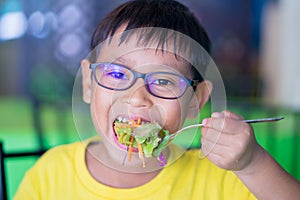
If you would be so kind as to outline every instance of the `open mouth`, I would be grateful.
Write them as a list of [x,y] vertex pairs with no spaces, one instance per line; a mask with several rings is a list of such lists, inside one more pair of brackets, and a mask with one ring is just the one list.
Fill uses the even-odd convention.
[[164,129],[156,122],[151,122],[144,120],[141,118],[133,119],[129,119],[125,117],[119,117],[114,121],[113,126],[115,134],[115,139],[119,146],[124,149],[128,151],[128,161],[130,161],[132,156],[132,152],[138,152],[139,157],[143,163],[143,167],[145,167],[145,157],[156,157],[160,161],[162,165],[166,164],[165,160],[162,154],[162,150],[166,147],[170,140],[169,135],[169,131]]
[[133,130],[141,125],[151,122],[143,120],[140,118],[136,119],[136,120],[123,117],[119,116],[121,117],[116,118],[114,122],[113,121],[114,136],[116,143],[123,149],[128,151],[131,144],[132,146],[132,151],[134,152],[138,152],[138,147],[136,143],[134,140]]

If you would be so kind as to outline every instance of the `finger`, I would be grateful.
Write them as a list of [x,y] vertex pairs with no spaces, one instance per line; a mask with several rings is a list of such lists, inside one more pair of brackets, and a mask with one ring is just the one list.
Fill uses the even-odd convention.
[[232,154],[232,150],[231,148],[227,146],[221,145],[218,143],[213,143],[209,141],[205,141],[201,147],[201,148],[205,156],[206,155],[209,159],[211,155],[217,155],[223,158],[225,158],[229,157],[228,154]]
[[223,118],[223,117],[235,119],[239,120],[243,120],[243,117],[242,116],[232,112],[228,110],[225,110],[221,112],[216,112],[212,113],[212,117],[215,118]]
[[229,162],[233,160],[235,160],[239,158],[241,154],[244,150],[244,146],[241,146],[237,143],[232,144],[230,145],[226,144],[222,144],[222,140],[220,137],[220,139],[217,143],[207,140],[202,144],[201,148],[204,154],[208,156],[211,154],[215,154],[220,156],[225,159]]
[[221,132],[225,134],[235,134],[246,133],[246,134],[251,130],[251,126],[247,123],[244,122],[240,120],[229,118],[208,118],[204,121],[205,123],[203,127],[204,128],[210,128]]
[[202,128],[202,132],[201,143],[203,144],[208,141],[212,143],[217,143],[221,135],[221,132],[217,130],[209,128],[204,127]]
[[212,113],[211,117],[214,118],[224,118],[225,117],[225,113],[221,112],[216,112]]
[[220,145],[228,146],[235,143],[237,139],[235,136],[236,135],[228,134],[223,134],[222,132],[212,129],[206,128],[202,128],[202,134],[201,143],[209,142],[212,143],[217,143]]
[[224,110],[226,111],[222,111],[222,112],[226,118],[229,118],[239,120],[244,120],[244,118],[242,116],[232,112],[228,110]]
[[203,151],[204,156],[205,156],[212,162],[219,167],[226,170],[235,170],[239,169],[239,159],[238,159],[233,156],[233,157],[229,159],[229,158],[225,156],[214,152],[209,152],[211,153],[205,154]]

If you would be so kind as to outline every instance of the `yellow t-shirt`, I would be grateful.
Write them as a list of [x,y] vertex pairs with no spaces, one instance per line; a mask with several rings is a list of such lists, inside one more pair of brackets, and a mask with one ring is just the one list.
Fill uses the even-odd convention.
[[207,159],[198,159],[198,150],[192,150],[186,151],[180,158],[170,165],[164,168],[154,179],[147,183],[138,187],[126,189],[114,188],[104,185],[96,181],[90,174],[85,163],[85,153],[86,145],[80,142],[56,147],[50,150],[38,160],[34,167],[27,172],[15,196],[15,200],[33,199],[74,200],[78,199],[95,200],[103,199],[128,200],[150,200],[166,199],[191,200],[195,199],[200,200],[249,200],[256,199],[241,182],[233,172],[220,169]]

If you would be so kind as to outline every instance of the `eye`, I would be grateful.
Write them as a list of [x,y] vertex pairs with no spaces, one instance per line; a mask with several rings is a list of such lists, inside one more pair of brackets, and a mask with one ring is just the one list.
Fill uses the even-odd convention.
[[127,80],[128,80],[128,77],[126,76],[127,75],[121,72],[116,71],[112,71],[107,73],[106,74],[116,79]]
[[103,75],[107,78],[118,80],[129,80],[130,74],[129,76],[129,71],[125,68],[115,65],[111,65],[113,64],[106,66],[103,70]]
[[152,84],[164,86],[173,84],[170,80],[164,79],[156,79],[158,80],[154,80],[152,83]]

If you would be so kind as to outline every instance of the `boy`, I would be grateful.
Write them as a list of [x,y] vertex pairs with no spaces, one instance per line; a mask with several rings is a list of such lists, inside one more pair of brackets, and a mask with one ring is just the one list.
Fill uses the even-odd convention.
[[[202,153],[208,157],[200,160],[197,151],[193,150],[184,151],[172,144],[164,149],[163,154],[168,163],[165,167],[157,167],[159,163],[156,158],[145,158],[145,167],[141,167],[141,161],[137,152],[133,152],[130,162],[122,163],[120,159],[128,147],[118,142],[117,131],[113,129],[116,120],[142,123],[157,122],[172,134],[179,130],[186,117],[194,118],[208,99],[212,88],[211,83],[201,77],[205,68],[209,68],[205,53],[194,46],[192,40],[198,43],[209,53],[210,43],[206,33],[189,10],[178,2],[170,0],[134,0],[126,3],[112,11],[98,26],[93,36],[91,45],[92,51],[90,58],[82,61],[83,89],[83,100],[90,105],[90,111],[94,126],[102,140],[90,140],[54,148],[45,154],[26,175],[14,199],[210,199],[297,199],[300,195],[300,184],[283,170],[256,141],[251,126],[242,122],[242,118],[231,112],[227,111],[213,113],[211,118],[205,119],[202,131]],[[175,31],[181,32],[194,40],[187,39]]]

